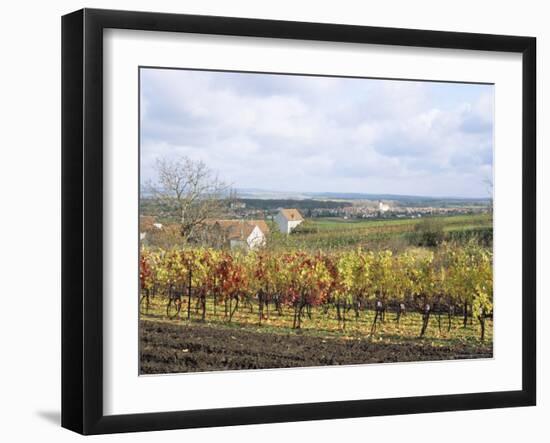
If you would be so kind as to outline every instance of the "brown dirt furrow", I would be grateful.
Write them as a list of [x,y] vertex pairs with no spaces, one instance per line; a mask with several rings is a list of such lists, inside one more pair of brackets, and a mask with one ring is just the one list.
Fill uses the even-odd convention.
[[492,347],[488,345],[457,344],[452,346],[433,346],[429,342],[413,341],[399,344],[371,342],[367,339],[359,340],[348,340],[310,336],[293,333],[288,334],[268,333],[245,329],[218,327],[197,323],[179,325],[152,321],[142,321],[140,326],[141,364],[141,374],[152,374],[213,371],[228,370],[282,368],[400,362],[446,360],[492,357]]

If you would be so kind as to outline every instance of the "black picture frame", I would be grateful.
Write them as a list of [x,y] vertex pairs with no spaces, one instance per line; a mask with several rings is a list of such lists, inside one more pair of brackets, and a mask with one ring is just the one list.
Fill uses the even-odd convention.
[[[62,426],[83,434],[96,434],[295,421],[525,406],[536,405],[536,83],[536,38],[526,37],[371,27],[207,16],[83,9],[64,16],[62,20]],[[522,54],[523,83],[522,112],[523,199],[522,216],[522,390],[493,392],[299,404],[290,404],[106,416],[103,412],[103,318],[102,277],[103,261],[103,87],[103,30],[109,28],[325,41],[508,52]]]

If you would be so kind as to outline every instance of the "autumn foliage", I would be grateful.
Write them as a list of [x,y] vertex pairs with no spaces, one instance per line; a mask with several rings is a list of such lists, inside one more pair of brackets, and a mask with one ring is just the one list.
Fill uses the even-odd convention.
[[453,317],[463,314],[464,320],[473,319],[479,322],[482,340],[485,334],[485,321],[493,315],[492,252],[474,243],[461,246],[444,244],[435,250],[415,249],[396,254],[389,250],[369,251],[359,249],[333,253],[294,251],[271,252],[266,250],[243,252],[234,252],[205,248],[197,248],[178,250],[142,250],[140,262],[141,297],[179,295],[187,305],[189,318],[191,303],[194,299],[201,308],[202,320],[206,318],[206,300],[210,298],[215,308],[222,305],[229,322],[240,305],[257,310],[259,322],[280,311],[283,306],[291,308],[294,314],[293,328],[300,328],[303,321],[311,316],[311,307],[319,307],[326,312],[334,308],[342,329],[351,316],[358,316],[363,309],[376,310],[373,332],[378,322],[384,322],[386,312],[396,312],[396,321],[408,310],[421,313],[424,321],[420,335],[424,334],[431,315],[437,315],[439,329],[442,315],[447,319],[449,331]]

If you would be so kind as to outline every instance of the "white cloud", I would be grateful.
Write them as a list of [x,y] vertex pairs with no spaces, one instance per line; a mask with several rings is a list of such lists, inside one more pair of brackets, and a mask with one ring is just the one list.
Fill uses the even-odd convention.
[[296,191],[334,191],[477,196],[486,195],[483,181],[492,165],[493,86],[445,84],[422,82],[331,78],[168,70],[144,70],[142,74],[142,174],[144,179],[154,177],[154,158],[185,155],[201,159],[236,187]]

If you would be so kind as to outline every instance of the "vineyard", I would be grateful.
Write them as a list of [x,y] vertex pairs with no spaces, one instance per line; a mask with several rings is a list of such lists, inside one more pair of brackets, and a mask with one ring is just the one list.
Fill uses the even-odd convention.
[[433,222],[433,226],[427,228],[435,227],[441,230],[440,239],[451,243],[466,243],[473,239],[481,245],[488,247],[492,246],[492,216],[488,214],[473,214],[456,216],[430,217],[418,219],[357,220],[359,219],[346,220],[339,218],[322,218],[310,219],[289,236],[272,238],[272,242],[287,249],[294,249],[305,250],[314,252],[318,250],[331,251],[347,250],[351,248],[376,249],[404,249],[410,246],[430,246],[422,234],[423,225]]
[[243,253],[203,248],[160,250],[142,249],[140,265],[140,310],[142,317],[196,320],[204,322],[214,319],[230,324],[238,318],[239,322],[266,328],[280,327],[296,331],[313,324],[316,331],[332,321],[343,335],[350,330],[369,338],[383,330],[398,333],[402,328],[413,329],[416,337],[445,334],[448,339],[460,336],[462,328],[477,326],[478,340],[483,343],[492,333],[493,306],[492,301],[492,252],[474,242],[462,245],[444,244],[435,249],[414,248],[396,254],[389,250],[369,251],[359,249],[330,253],[317,252],[260,250]]

